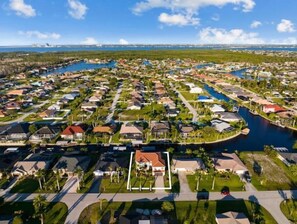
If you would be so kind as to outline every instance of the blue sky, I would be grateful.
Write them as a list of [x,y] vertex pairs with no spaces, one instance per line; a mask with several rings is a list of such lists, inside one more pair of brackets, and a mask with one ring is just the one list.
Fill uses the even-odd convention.
[[0,45],[26,45],[35,43],[66,44],[199,44],[297,44],[297,0],[292,0],[0,0]]

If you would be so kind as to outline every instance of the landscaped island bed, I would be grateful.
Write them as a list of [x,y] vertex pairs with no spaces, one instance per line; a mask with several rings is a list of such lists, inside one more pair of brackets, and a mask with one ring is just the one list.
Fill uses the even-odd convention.
[[[247,201],[240,200],[232,201],[206,201],[202,200],[195,202],[174,202],[174,211],[165,214],[168,218],[168,224],[180,223],[182,224],[186,222],[197,224],[203,224],[207,223],[211,224],[215,224],[215,215],[218,213],[223,213],[229,211],[243,212],[250,220],[255,220],[255,223],[262,223],[264,219],[266,224],[272,224],[276,223],[272,216],[262,207]],[[146,202],[111,202],[113,203],[103,202],[102,206],[102,210],[100,210],[100,202],[91,205],[84,209],[85,210],[81,213],[78,224],[97,223],[100,219],[102,223],[108,223],[114,216],[115,211],[119,215],[130,214],[134,214],[137,208],[154,210],[152,209],[161,209],[162,202],[152,202],[148,201]],[[253,217],[258,217],[256,221]],[[255,216],[252,214],[258,214]]]

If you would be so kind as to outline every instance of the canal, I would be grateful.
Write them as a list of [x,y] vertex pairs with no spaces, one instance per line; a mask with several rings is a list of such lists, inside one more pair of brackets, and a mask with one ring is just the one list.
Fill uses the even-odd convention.
[[54,71],[50,71],[41,75],[46,76],[53,74],[61,74],[67,72],[77,72],[85,70],[99,69],[102,68],[115,68],[116,64],[116,62],[115,61],[111,61],[107,63],[88,63],[81,61],[82,62],[75,63],[68,66],[62,67],[55,70]]
[[[277,147],[285,147],[291,150],[294,143],[297,139],[297,132],[286,128],[282,128],[271,124],[266,120],[259,116],[254,115],[250,113],[248,109],[241,107],[239,110],[239,114],[244,118],[248,125],[250,132],[247,136],[242,135],[234,139],[219,143],[208,145],[204,147],[212,150],[221,150],[225,149],[242,151],[247,150],[262,150],[264,145],[273,145]],[[231,100],[224,95],[216,91],[211,87],[205,85],[204,88],[214,97],[220,100],[229,101]]]

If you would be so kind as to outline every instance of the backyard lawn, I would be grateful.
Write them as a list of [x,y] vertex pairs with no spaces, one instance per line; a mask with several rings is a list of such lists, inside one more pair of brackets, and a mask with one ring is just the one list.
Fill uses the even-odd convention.
[[272,158],[268,156],[262,152],[240,152],[240,157],[248,168],[250,173],[252,177],[252,184],[259,190],[284,190],[295,189],[296,187],[297,178],[293,176],[291,172],[280,160],[276,158]]
[[[9,216],[21,216],[23,223],[29,223],[36,224],[40,223],[40,222],[38,218],[34,218],[34,213],[35,213],[34,209],[33,204],[32,202],[9,202],[5,203],[0,204],[0,215]],[[57,224],[64,223],[66,219],[68,211],[66,204],[59,202],[57,203],[48,203],[47,209],[44,215],[44,223],[47,224]]]
[[[232,191],[242,191],[243,189],[244,183],[240,180],[239,176],[231,173],[224,173],[220,174],[216,174],[215,180],[214,189],[212,190],[213,178],[213,176],[209,174],[203,174],[201,177],[199,185],[199,191],[214,191],[219,192],[224,188],[227,187]],[[189,186],[192,191],[196,191],[196,186],[197,182],[195,179],[195,175],[188,175],[187,178]]]
[[286,200],[281,203],[280,207],[282,211],[287,218],[288,219],[293,223],[297,223],[297,200],[293,200],[289,199],[291,200]]
[[[175,210],[166,214],[169,223],[176,224],[174,223],[179,223],[183,224],[187,221],[194,224],[202,224],[206,223],[211,224],[215,224],[215,213],[222,213],[230,210],[245,213],[249,219],[257,223],[276,224],[276,222],[270,214],[262,207],[247,201],[240,200],[232,201],[207,201],[201,200],[196,202],[174,202]],[[149,209],[161,209],[162,201],[154,202],[149,201],[147,202],[117,202],[111,203],[106,201],[102,203],[102,210],[100,210],[100,204],[99,202],[86,207],[81,214],[78,222],[79,224],[92,223],[98,223],[99,219],[103,223],[115,223],[114,216],[115,210],[119,215],[128,214],[135,214],[136,208]],[[253,217],[258,217],[258,220],[253,220]],[[253,216],[253,214],[257,214],[257,216]]]

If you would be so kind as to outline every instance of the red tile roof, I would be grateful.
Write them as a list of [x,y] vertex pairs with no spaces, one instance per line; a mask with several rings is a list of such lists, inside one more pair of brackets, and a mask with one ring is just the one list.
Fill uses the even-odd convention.
[[136,162],[140,163],[145,162],[150,162],[152,163],[152,167],[165,167],[165,162],[161,157],[161,153],[159,152],[141,152],[140,150],[136,150],[135,158]]
[[84,133],[85,131],[83,130],[81,126],[68,126],[62,133],[61,135],[72,135],[78,133]]

